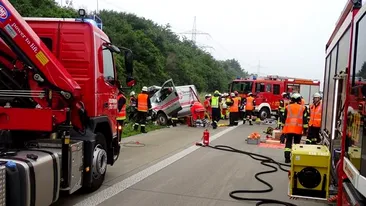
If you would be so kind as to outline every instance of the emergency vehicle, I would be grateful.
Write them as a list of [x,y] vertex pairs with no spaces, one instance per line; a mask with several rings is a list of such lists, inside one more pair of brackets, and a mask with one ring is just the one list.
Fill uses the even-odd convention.
[[[81,189],[88,192],[92,192],[98,189],[103,183],[107,169],[107,165],[113,165],[119,157],[121,137],[117,125],[117,101],[118,89],[121,85],[117,77],[117,72],[114,57],[120,53],[123,49],[112,44],[109,38],[102,30],[95,21],[87,18],[84,9],[79,10],[80,18],[23,18],[11,4],[8,0],[0,0],[0,140],[1,144],[0,157],[0,198],[3,202],[6,194],[6,205],[47,206],[57,201],[61,191],[71,194]],[[126,85],[134,86],[132,62],[132,52],[128,49],[124,51],[126,72]]]
[[312,94],[319,92],[320,88],[320,81],[316,80],[304,79],[287,77],[283,77],[276,75],[270,75],[263,77],[257,77],[253,76],[249,78],[238,78],[232,81],[229,85],[229,89],[230,93],[234,91],[238,91],[239,95],[244,99],[250,91],[254,95],[256,104],[255,112],[258,117],[263,120],[272,116],[272,115],[277,116],[278,114],[279,103],[282,98],[282,93],[286,93],[290,94],[294,92],[300,93],[303,97],[307,105],[311,102],[312,98]]
[[346,5],[326,46],[326,57],[325,62],[322,117],[321,135],[323,139],[324,144],[328,146],[332,154],[331,171],[333,185],[337,186],[337,205],[366,205],[366,141],[362,138],[366,138],[365,109],[366,83],[364,74],[366,67],[366,5],[362,5],[362,0],[350,0]]

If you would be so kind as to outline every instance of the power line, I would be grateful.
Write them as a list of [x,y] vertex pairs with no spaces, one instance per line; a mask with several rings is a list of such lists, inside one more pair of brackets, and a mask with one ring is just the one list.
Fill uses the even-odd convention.
[[196,39],[197,35],[206,35],[211,37],[211,35],[209,33],[203,32],[197,30],[196,17],[195,15],[194,18],[193,26],[192,30],[186,32],[182,32],[178,34],[188,34],[192,35],[191,40],[194,41],[192,42],[196,44]]

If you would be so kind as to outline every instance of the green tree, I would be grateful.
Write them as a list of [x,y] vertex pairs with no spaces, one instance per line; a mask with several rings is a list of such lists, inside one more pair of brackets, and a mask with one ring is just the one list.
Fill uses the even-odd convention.
[[366,61],[365,61],[362,66],[360,71],[357,73],[357,77],[363,77],[361,78],[366,79]]
[[[129,48],[133,51],[135,60],[134,65],[135,70],[134,75],[137,81],[136,89],[140,89],[142,86],[159,85],[171,77],[177,85],[194,84],[199,91],[212,91],[217,89],[221,91],[226,90],[229,82],[238,76],[244,77],[249,74],[242,68],[237,60],[233,59],[222,61],[215,60],[212,55],[200,49],[191,41],[184,38],[180,40],[179,36],[172,31],[170,25],[159,25],[152,21],[135,15],[126,13],[106,10],[101,10],[98,14],[103,21],[103,30],[110,38],[115,45],[122,46]],[[72,18],[77,16],[77,11],[71,8],[70,4],[65,7],[60,7],[52,0],[9,0],[23,17],[68,17]],[[116,64],[118,69],[118,77],[124,79],[124,74],[123,69],[124,61],[121,56],[116,56]]]

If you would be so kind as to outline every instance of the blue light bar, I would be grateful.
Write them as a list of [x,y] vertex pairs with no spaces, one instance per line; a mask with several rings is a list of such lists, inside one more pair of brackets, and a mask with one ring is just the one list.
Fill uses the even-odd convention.
[[[89,23],[97,27],[102,30],[103,30],[103,24],[101,18],[95,15],[94,15],[91,17],[84,18],[84,21],[85,22]],[[81,18],[77,18],[74,20],[79,21],[83,21]]]

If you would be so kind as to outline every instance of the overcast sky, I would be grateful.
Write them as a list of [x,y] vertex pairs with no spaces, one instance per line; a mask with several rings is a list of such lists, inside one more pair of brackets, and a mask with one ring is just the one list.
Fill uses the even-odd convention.
[[[251,73],[257,73],[260,61],[260,74],[275,74],[306,78],[313,78],[323,80],[325,46],[345,5],[348,0],[228,0],[215,2],[211,0],[188,0],[182,1],[158,0],[73,0],[75,8],[83,7],[93,11],[99,4],[99,9],[110,9],[132,13],[152,20],[160,24],[170,24],[175,33],[192,32],[195,15],[196,17],[197,31],[210,35],[197,35],[197,44],[203,46],[217,59],[235,58],[240,62],[243,68]],[[66,0],[62,0],[64,5]],[[188,39],[192,36],[188,34]]]

